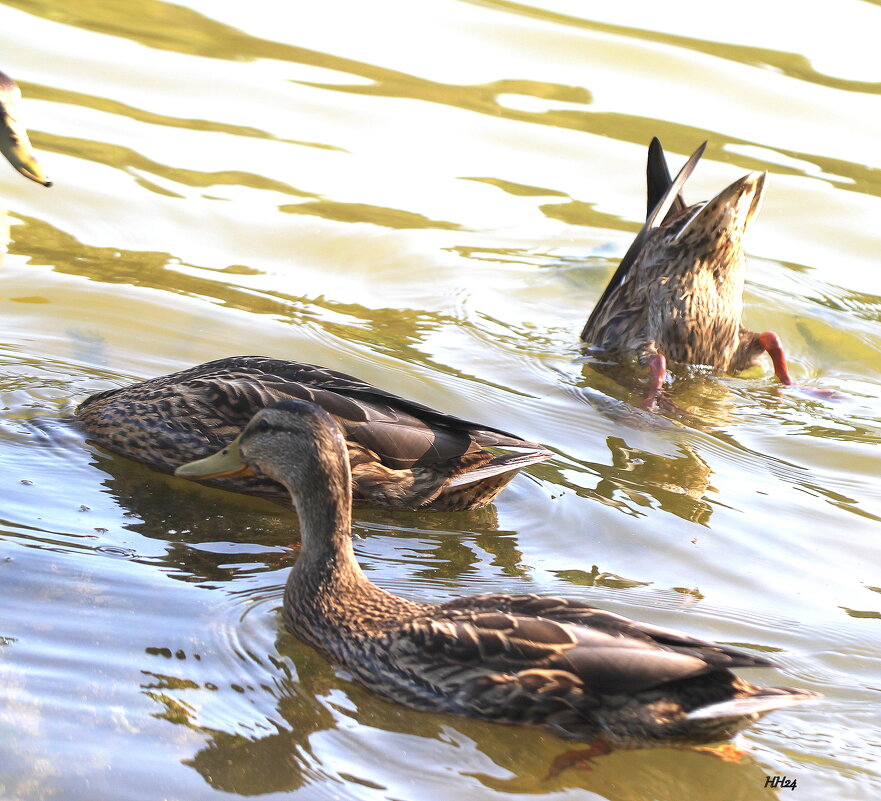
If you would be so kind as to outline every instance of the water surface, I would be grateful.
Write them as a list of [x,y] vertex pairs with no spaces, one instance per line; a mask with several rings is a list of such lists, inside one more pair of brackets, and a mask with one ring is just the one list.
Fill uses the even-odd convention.
[[[129,1],[72,3],[19,1],[0,4],[0,67],[20,81],[33,143],[56,186],[47,191],[0,166],[10,240],[0,271],[0,797],[12,799],[210,799],[241,796],[366,799],[757,799],[787,793],[764,788],[768,774],[797,778],[797,798],[875,798],[881,788],[879,704],[881,355],[881,275],[877,263],[877,221],[881,216],[881,72],[873,59],[881,9],[853,0],[830,4],[791,17],[785,4],[745,2],[722,23],[701,4],[510,2],[505,0],[303,4]],[[636,617],[772,654],[782,669],[751,671],[749,679],[819,690],[826,700],[770,715],[737,740],[750,756],[737,765],[670,749],[618,753],[546,781],[547,766],[568,745],[544,733],[406,710],[375,698],[282,629],[278,612],[298,530],[293,513],[275,504],[213,491],[160,474],[86,443],[70,423],[71,410],[89,393],[229,355],[256,353],[328,365],[434,406],[545,442],[557,456],[521,475],[490,509],[446,515],[356,508],[357,555],[374,581],[390,590],[425,602],[492,590],[567,594]],[[702,200],[750,169],[770,172],[764,210],[748,238],[747,325],[781,334],[797,381],[847,395],[833,404],[779,387],[767,362],[744,376],[681,381],[675,397],[693,417],[685,426],[636,413],[630,395],[579,362],[578,332],[644,215],[644,148],[659,135],[676,165],[705,138],[710,143],[686,195]]]

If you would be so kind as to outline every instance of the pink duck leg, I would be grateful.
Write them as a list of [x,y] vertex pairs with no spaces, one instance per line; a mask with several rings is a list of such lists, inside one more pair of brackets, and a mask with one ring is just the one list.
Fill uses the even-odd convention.
[[768,353],[774,366],[775,374],[782,384],[792,387],[810,396],[823,400],[840,400],[846,398],[847,396],[833,390],[819,388],[807,387],[793,382],[788,369],[786,358],[779,336],[773,332],[765,332],[759,335],[758,340],[762,348]]

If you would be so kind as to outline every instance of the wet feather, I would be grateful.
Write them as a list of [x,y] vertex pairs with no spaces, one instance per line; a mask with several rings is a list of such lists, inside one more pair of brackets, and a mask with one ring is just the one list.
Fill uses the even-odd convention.
[[[765,657],[654,625],[640,623],[572,599],[535,595],[484,594],[433,605],[416,603],[383,591],[368,580],[355,560],[351,540],[346,449],[332,420],[321,409],[290,401],[259,412],[241,435],[237,451],[242,462],[284,484],[291,491],[300,521],[301,552],[286,584],[283,617],[289,630],[345,667],[360,683],[388,699],[420,709],[451,712],[502,723],[519,723],[541,727],[572,739],[596,740],[614,748],[702,744],[728,738],[774,707],[818,697],[807,690],[757,687],[731,673],[732,668],[773,666]],[[751,701],[742,707],[734,703],[737,698]]]
[[687,206],[681,189],[697,163],[706,143],[697,149],[675,179],[671,180],[663,150],[657,138],[650,144],[647,171],[649,215],[591,313],[581,335],[583,341],[615,356],[635,355],[642,364],[652,364],[654,385],[650,393],[657,394],[668,362],[706,366],[722,372],[739,372],[751,366],[766,351],[772,356],[777,374],[783,383],[791,383],[777,336],[769,332],[758,334],[741,325],[746,258],[743,247],[744,232],[760,209],[765,179],[764,173],[752,173],[737,180],[708,202]]
[[[551,454],[536,444],[499,429],[464,420],[380,389],[357,378],[324,367],[257,356],[240,356],[214,361],[173,374],[92,395],[80,405],[76,413],[89,438],[100,446],[169,472],[180,465],[207,456],[231,442],[258,410],[289,397],[310,402],[328,410],[345,437],[349,452],[355,498],[391,506],[449,510],[476,508],[491,502],[521,468],[548,459]],[[215,485],[240,491],[285,497],[285,490],[276,482],[258,476],[214,480]],[[494,454],[487,447],[512,447],[526,450],[512,454]]]

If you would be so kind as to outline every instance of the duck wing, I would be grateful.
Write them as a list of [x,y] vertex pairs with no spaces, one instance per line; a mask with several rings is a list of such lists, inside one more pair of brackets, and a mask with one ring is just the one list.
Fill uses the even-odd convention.
[[[537,701],[559,698],[572,705],[603,696],[630,696],[664,684],[736,667],[767,666],[770,662],[734,648],[631,620],[575,602],[532,596],[508,596],[507,611],[485,609],[493,602],[507,597],[495,595],[464,599],[435,607],[429,615],[405,622],[389,633],[398,664],[421,662],[423,677],[437,695],[453,696],[462,706],[498,705],[500,712],[514,698],[526,695]],[[575,621],[521,613],[541,606],[539,599],[548,602],[543,611]],[[492,714],[485,707],[479,714]]]
[[[218,360],[127,387],[92,395],[77,411],[89,431],[114,444],[114,437],[128,440],[149,433],[149,441],[142,443],[145,461],[167,462],[167,455],[186,438],[187,458],[199,458],[231,440],[259,409],[291,397],[316,403],[335,417],[347,438],[375,452],[390,468],[401,469],[453,459],[484,445],[537,449],[541,447],[508,432],[465,420],[385,391],[355,377],[321,366],[256,356],[245,356]],[[146,449],[156,450],[159,455],[152,459]]]
[[691,649],[700,654],[717,653],[721,661],[719,667],[728,659],[737,660],[723,666],[730,667],[773,667],[774,663],[764,657],[752,655],[742,650],[690,635],[679,631],[637,621],[571,598],[533,594],[516,595],[491,593],[453,600],[438,607],[446,613],[499,613],[519,618],[532,618],[579,626],[618,637],[628,638],[664,648]]

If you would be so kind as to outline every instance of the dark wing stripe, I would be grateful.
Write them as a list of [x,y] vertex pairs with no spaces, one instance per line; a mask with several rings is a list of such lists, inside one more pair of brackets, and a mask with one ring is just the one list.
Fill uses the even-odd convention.
[[615,646],[595,648],[587,647],[574,649],[566,653],[555,667],[565,667],[581,679],[588,690],[600,694],[633,694],[666,683],[692,677],[712,671],[714,667],[698,657],[662,650],[641,650]]
[[448,621],[429,618],[411,620],[394,634],[401,653],[416,650],[431,655],[433,665],[442,665],[445,660],[459,664],[464,672],[475,670],[496,676],[506,682],[519,682],[522,676],[528,690],[535,670],[569,675],[573,686],[595,695],[630,695],[664,684],[716,671],[725,667],[717,664],[714,650],[680,649],[662,646],[649,640],[594,630],[587,626],[496,612],[476,612]]

